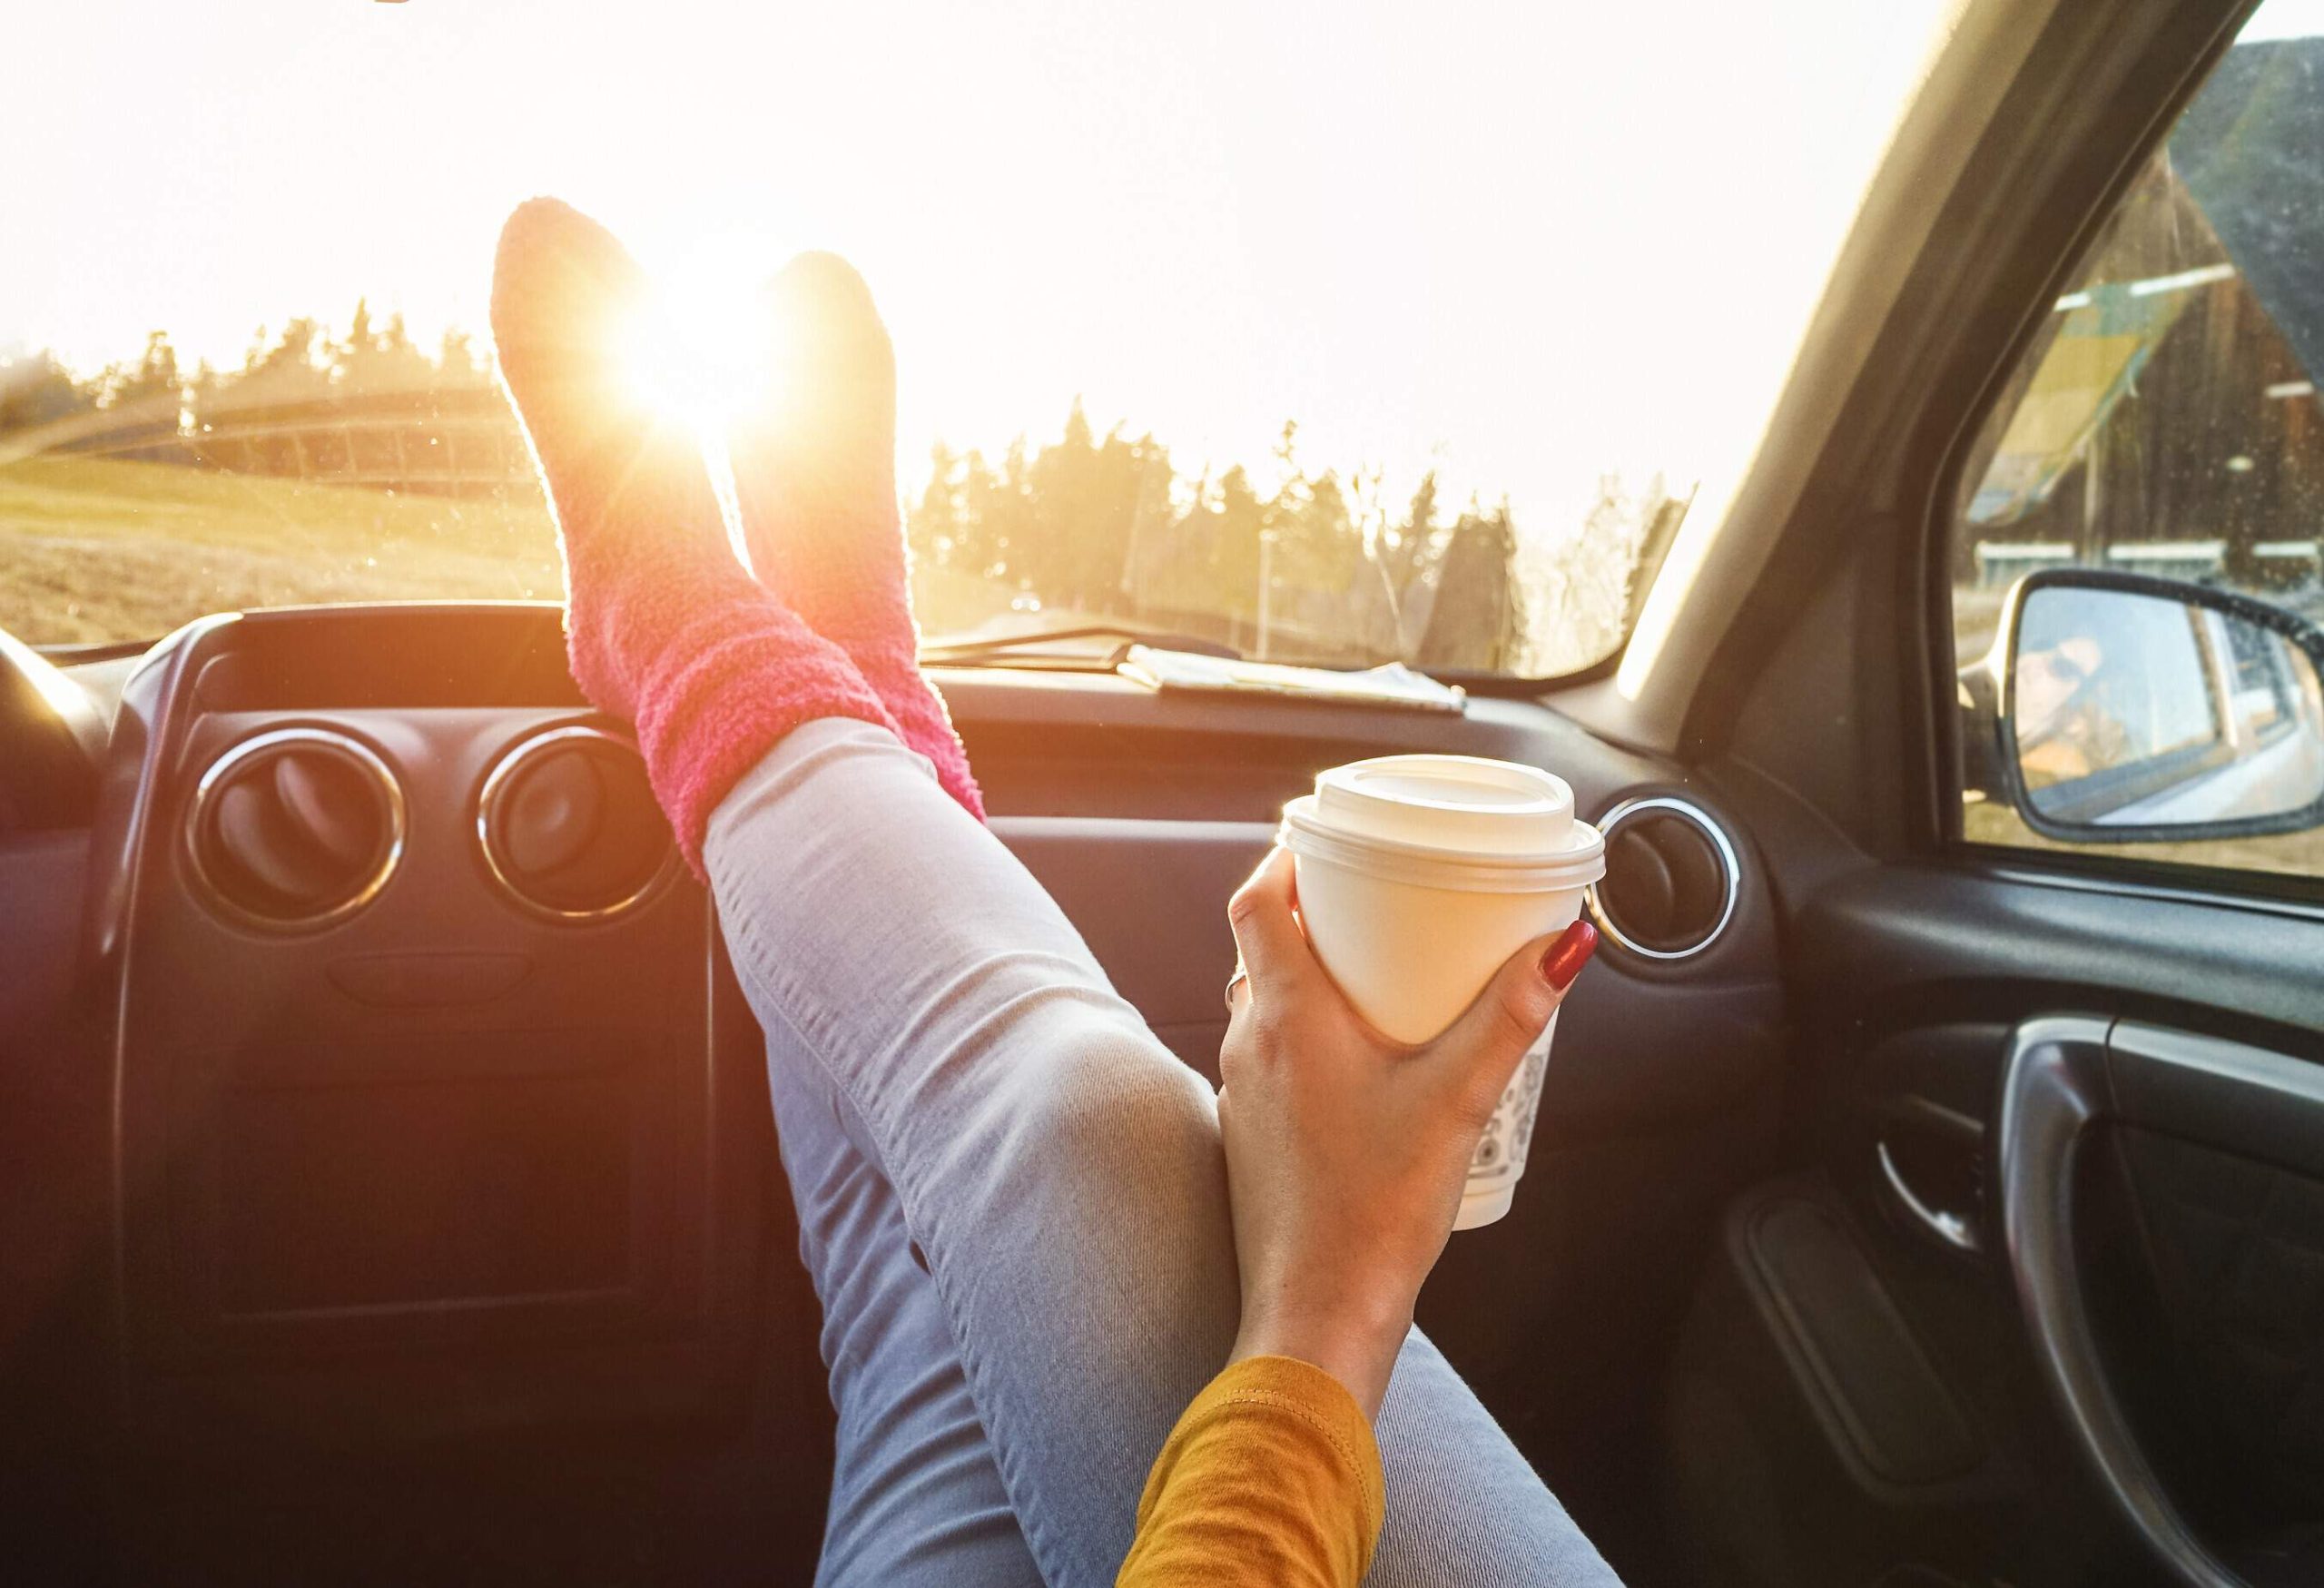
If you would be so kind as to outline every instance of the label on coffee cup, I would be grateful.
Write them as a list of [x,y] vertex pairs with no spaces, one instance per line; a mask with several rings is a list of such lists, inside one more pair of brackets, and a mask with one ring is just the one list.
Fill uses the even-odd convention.
[[1515,1185],[1524,1171],[1546,1076],[1546,1065],[1556,1022],[1554,1013],[1550,1024],[1521,1060],[1479,1139],[1463,1190],[1464,1202],[1496,1199]]

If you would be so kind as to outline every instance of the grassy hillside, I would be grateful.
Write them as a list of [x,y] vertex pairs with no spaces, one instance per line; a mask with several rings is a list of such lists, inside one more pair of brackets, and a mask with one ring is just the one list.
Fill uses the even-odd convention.
[[0,464],[0,626],[34,644],[151,638],[206,612],[300,603],[445,597],[554,598],[561,595],[560,573],[549,516],[538,498],[507,503],[399,495],[175,467],[64,458]]
[[[547,508],[537,498],[510,503],[410,496],[162,465],[49,457],[0,465],[0,627],[34,645],[152,639],[206,613],[280,605],[402,599],[562,597],[561,571]],[[953,569],[915,568],[915,601],[929,634],[970,629],[1007,612],[1011,591]]]

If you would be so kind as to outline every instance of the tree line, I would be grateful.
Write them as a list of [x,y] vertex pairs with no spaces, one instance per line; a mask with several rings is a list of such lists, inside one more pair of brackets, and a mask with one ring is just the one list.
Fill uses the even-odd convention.
[[221,370],[205,358],[186,370],[167,330],[149,331],[141,352],[79,376],[50,349],[0,365],[0,433],[32,429],[84,413],[109,410],[143,412],[158,407],[196,414],[232,398],[290,403],[372,390],[465,389],[490,385],[491,371],[468,332],[447,329],[432,353],[411,339],[400,312],[376,325],[365,299],[359,299],[345,333],[335,335],[318,316],[292,317],[277,331],[259,327],[239,368]]
[[[1392,658],[1442,671],[1560,671],[1594,660],[1620,641],[1639,565],[1654,557],[1686,506],[1656,481],[1636,493],[1609,476],[1576,532],[1551,539],[1521,535],[1508,499],[1447,501],[1433,469],[1401,500],[1392,499],[1378,468],[1316,468],[1300,449],[1298,425],[1285,423],[1263,470],[1239,464],[1181,470],[1162,441],[1118,424],[1100,434],[1077,399],[1056,439],[1037,444],[1021,435],[997,456],[936,445],[924,485],[903,503],[923,621],[931,632],[955,631],[1032,610],[1059,624],[1119,620],[1188,632],[1262,656],[1355,664]],[[274,442],[234,452],[209,444],[207,417],[239,408],[340,409],[369,393],[471,393],[515,472],[507,488],[531,497],[512,412],[479,394],[494,386],[489,364],[467,333],[448,330],[432,350],[415,342],[399,314],[378,324],[361,300],[342,334],[309,316],[256,334],[239,369],[182,368],[169,335],[153,331],[137,355],[78,377],[49,352],[0,369],[0,434],[89,414],[149,415],[152,430],[183,441],[127,454],[142,460],[302,477],[332,443],[300,450]],[[376,486],[381,478],[348,443],[348,479]]]
[[1526,626],[1525,593],[1514,574],[1519,538],[1506,501],[1446,509],[1439,499],[1440,477],[1431,470],[1399,510],[1384,499],[1378,469],[1314,469],[1298,449],[1296,423],[1284,425],[1272,457],[1272,486],[1263,489],[1245,465],[1181,474],[1162,442],[1118,425],[1099,436],[1077,399],[1057,440],[1034,448],[1021,436],[997,459],[937,445],[926,485],[909,506],[906,522],[917,567],[955,571],[1078,615],[1170,624],[1257,654],[1353,661],[1393,657],[1436,667],[1501,668],[1516,651]]

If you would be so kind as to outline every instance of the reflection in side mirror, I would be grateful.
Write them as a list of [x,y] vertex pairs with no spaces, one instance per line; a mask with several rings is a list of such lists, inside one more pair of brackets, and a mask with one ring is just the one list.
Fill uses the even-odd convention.
[[2069,841],[2121,843],[2231,837],[2303,830],[2324,823],[2324,633],[2295,614],[2246,597],[2149,577],[2065,567],[2030,575],[2013,595],[2004,665],[2004,752],[2014,759],[2013,789],[2020,814],[2038,833]]

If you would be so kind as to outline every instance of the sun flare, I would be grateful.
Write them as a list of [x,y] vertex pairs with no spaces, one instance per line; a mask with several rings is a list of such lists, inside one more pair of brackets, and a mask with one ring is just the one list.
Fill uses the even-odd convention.
[[782,369],[784,339],[762,282],[734,272],[721,260],[706,259],[655,272],[643,300],[614,327],[614,356],[629,395],[652,413],[690,433],[708,472],[725,529],[738,560],[749,564],[732,471],[728,437],[735,425],[773,400]]
[[662,273],[640,305],[616,328],[616,354],[625,381],[634,396],[655,411],[691,429],[706,450],[722,450],[727,429],[772,396],[781,352],[775,317],[758,286],[700,270]]

